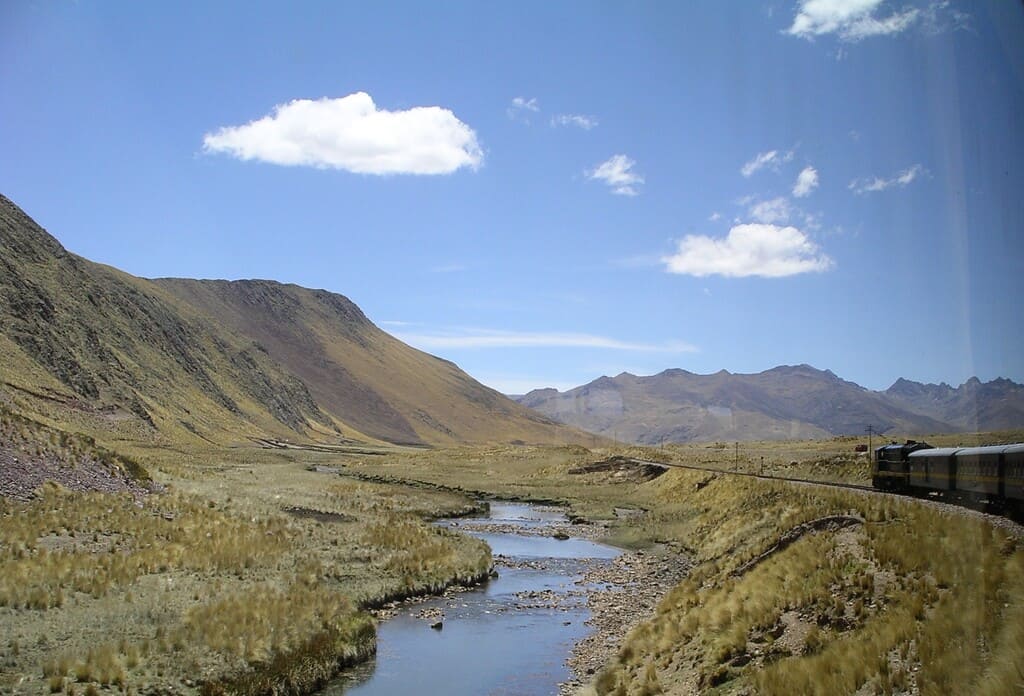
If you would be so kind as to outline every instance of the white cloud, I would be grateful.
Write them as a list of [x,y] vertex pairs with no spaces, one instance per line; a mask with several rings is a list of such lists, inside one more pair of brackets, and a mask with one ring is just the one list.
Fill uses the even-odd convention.
[[795,197],[806,197],[819,185],[818,172],[811,166],[807,166],[799,173],[792,192]]
[[508,118],[514,121],[518,121],[528,125],[530,124],[530,113],[539,113],[540,107],[537,98],[514,97],[506,111]]
[[537,98],[531,98],[527,99],[523,97],[515,97],[512,101],[512,108],[519,110],[527,110],[533,112],[539,112],[540,110],[539,104]]
[[636,162],[625,155],[619,154],[613,156],[592,170],[585,171],[586,176],[591,179],[603,181],[611,188],[613,193],[621,195],[634,196],[638,194],[637,185],[644,183],[644,179],[632,170]]
[[780,152],[776,150],[772,150],[763,153],[759,153],[751,160],[744,164],[740,171],[743,176],[748,178],[758,171],[767,167],[777,171],[780,165],[791,160],[794,155],[793,151]]
[[463,167],[478,169],[484,158],[474,131],[447,109],[435,106],[413,108],[403,111],[389,111],[378,109],[368,94],[361,92],[338,98],[299,99],[274,107],[273,113],[244,125],[224,127],[204,136],[204,152],[223,153],[245,161],[256,160],[281,165],[339,169],[362,174],[449,174]]
[[712,222],[715,222],[721,219],[722,216],[719,212],[715,211],[709,216],[708,220]]
[[827,34],[836,34],[844,41],[855,42],[868,37],[902,33],[922,16],[920,10],[912,8],[894,12],[882,17],[879,12],[885,0],[801,0],[798,11],[786,34],[808,39]]
[[397,338],[416,347],[427,350],[444,349],[538,348],[590,348],[642,352],[674,353],[695,352],[696,348],[686,342],[670,342],[662,344],[636,343],[597,335],[574,333],[519,332],[484,329],[468,329],[455,331],[410,334],[396,333]]
[[730,277],[753,277],[777,278],[810,272],[822,272],[833,266],[833,261],[818,248],[802,231],[790,226],[784,227],[768,224],[742,224],[733,227],[725,238],[690,235],[679,241],[677,252],[662,259],[668,272],[703,277],[711,275]]
[[848,188],[858,194],[873,192],[879,192],[894,187],[905,187],[921,176],[927,175],[929,171],[919,164],[915,164],[908,168],[887,179],[875,176],[863,179],[855,179],[849,183]]
[[598,125],[598,120],[592,116],[577,114],[559,114],[553,116],[550,123],[552,127],[563,126],[575,126],[586,130],[590,130]]
[[748,215],[758,222],[768,224],[788,222],[793,213],[793,209],[788,200],[783,197],[755,203],[748,209]]

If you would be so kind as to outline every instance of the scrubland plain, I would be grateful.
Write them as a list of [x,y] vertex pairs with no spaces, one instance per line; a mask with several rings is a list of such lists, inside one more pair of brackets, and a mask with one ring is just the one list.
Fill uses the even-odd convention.
[[[585,692],[621,694],[686,693],[1018,693],[1024,680],[1024,547],[1019,536],[974,517],[912,500],[732,476],[736,448],[711,444],[661,449],[501,446],[433,450],[327,451],[247,447],[195,449],[124,445],[125,452],[166,491],[143,497],[72,491],[49,484],[32,501],[0,501],[0,690],[18,693],[302,693],[374,650],[374,623],[367,610],[387,601],[484,579],[492,564],[483,543],[427,524],[434,517],[472,513],[481,497],[560,502],[578,521],[604,525],[611,542],[693,564],[693,571],[630,631]],[[767,473],[793,470],[832,480],[864,481],[866,464],[845,440],[740,446],[740,465],[752,466],[765,456]],[[652,480],[581,468],[615,454],[647,460],[697,464],[717,471],[672,470]]]
[[92,691],[237,693],[306,692],[333,675],[339,667],[369,657],[375,648],[374,622],[366,609],[392,599],[441,590],[449,584],[479,582],[491,568],[490,553],[484,543],[430,526],[426,519],[476,510],[469,498],[441,492],[371,484],[317,472],[287,454],[257,450],[211,455],[216,465],[161,464],[159,457],[146,461],[168,490],[137,501],[132,496],[70,491],[48,483],[31,502],[0,500],[0,623],[3,627],[0,691],[22,693]]

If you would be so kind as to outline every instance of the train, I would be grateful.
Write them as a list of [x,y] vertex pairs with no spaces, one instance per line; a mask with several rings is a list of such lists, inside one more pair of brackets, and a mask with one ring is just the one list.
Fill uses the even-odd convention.
[[1017,518],[1024,512],[1024,443],[976,447],[933,447],[927,443],[908,440],[904,444],[892,443],[875,448],[872,466],[872,485],[877,489],[943,499],[972,504],[997,512],[1006,512]]

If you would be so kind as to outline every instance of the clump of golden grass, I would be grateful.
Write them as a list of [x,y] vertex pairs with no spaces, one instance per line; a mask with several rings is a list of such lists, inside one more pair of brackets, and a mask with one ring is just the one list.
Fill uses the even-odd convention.
[[368,658],[375,652],[375,628],[372,618],[362,613],[349,613],[343,618],[337,618],[304,637],[299,644],[287,651],[274,652],[268,660],[251,665],[240,673],[205,681],[200,691],[205,696],[228,694],[236,696],[256,696],[269,693],[308,693],[324,685],[341,668],[355,664]]
[[[97,598],[132,583],[140,575],[177,569],[200,570],[244,570],[275,558],[286,545],[289,539],[283,520],[267,518],[255,523],[215,511],[195,499],[174,495],[150,498],[144,508],[138,507],[129,495],[113,496],[95,493],[71,493],[47,484],[40,499],[28,504],[0,500],[0,606],[43,610],[63,605],[66,592],[82,592]],[[46,540],[61,542],[57,550],[47,550]]]
[[391,514],[382,521],[368,526],[364,535],[364,544],[384,551],[377,559],[378,565],[400,578],[402,585],[411,591],[421,587],[436,587],[454,577],[455,581],[466,582],[480,578],[490,571],[491,563],[490,550],[483,542],[465,537],[441,528],[426,525],[415,518]]
[[250,663],[264,662],[275,654],[293,652],[311,634],[329,627],[342,628],[353,620],[356,611],[349,599],[336,591],[320,585],[305,576],[284,591],[266,586],[251,588],[244,593],[191,609],[176,639],[202,645],[218,653],[241,658]]
[[106,686],[124,687],[128,681],[126,663],[130,654],[137,655],[137,649],[124,643],[118,647],[111,643],[103,643],[89,650],[85,655],[78,659],[68,655],[46,661],[43,666],[43,675],[48,681],[52,693],[58,692],[68,679],[82,683],[94,683]]

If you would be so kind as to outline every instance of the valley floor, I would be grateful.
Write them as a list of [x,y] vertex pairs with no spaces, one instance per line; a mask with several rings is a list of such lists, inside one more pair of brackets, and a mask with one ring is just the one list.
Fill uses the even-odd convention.
[[[618,569],[644,585],[628,595],[596,598],[593,609],[599,639],[580,645],[574,658],[581,693],[649,694],[660,693],[1021,693],[1024,672],[1024,544],[1018,531],[914,501],[736,477],[722,471],[633,472],[622,466],[591,466],[618,454],[650,460],[698,462],[724,471],[738,462],[734,447],[592,450],[579,447],[494,447],[372,454],[239,447],[204,451],[130,448],[165,492],[140,495],[75,491],[48,484],[31,501],[0,500],[0,691],[7,693],[255,693],[308,691],[344,663],[363,658],[374,649],[374,623],[367,610],[386,601],[481,579],[491,567],[490,553],[482,543],[426,523],[437,516],[471,513],[479,497],[559,502],[568,506],[577,522],[601,528],[612,542],[634,550]],[[811,447],[795,444],[767,462],[772,467],[817,472],[822,479],[863,480],[867,471],[848,443],[834,440]],[[15,438],[7,456],[40,457],[57,445],[33,448]],[[738,463],[760,467],[762,454],[748,454]]]

